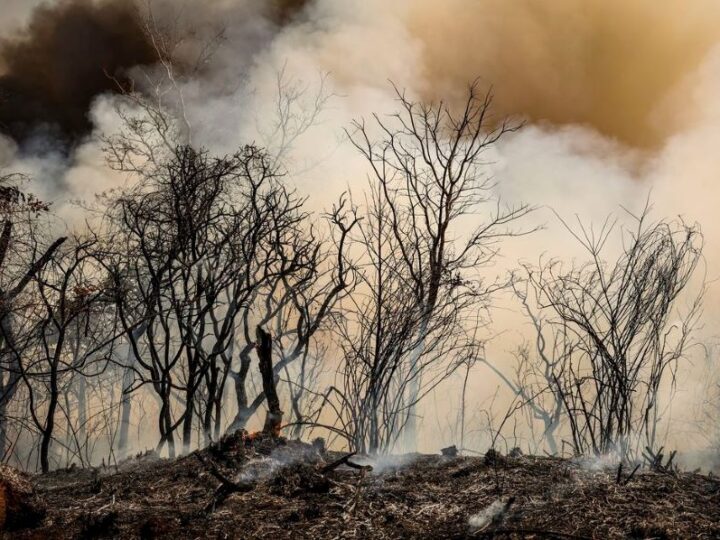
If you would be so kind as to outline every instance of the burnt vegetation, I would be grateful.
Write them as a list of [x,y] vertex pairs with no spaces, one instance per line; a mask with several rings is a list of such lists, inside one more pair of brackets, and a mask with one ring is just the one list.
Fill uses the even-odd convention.
[[[315,110],[296,109],[306,90],[278,75],[278,120],[266,147],[251,143],[226,156],[196,146],[180,99],[165,99],[178,90],[170,40],[156,40],[149,54],[164,65],[168,78],[154,96],[117,84],[120,129],[101,138],[109,167],[129,180],[125,186],[101,195],[81,230],[61,236],[50,206],[30,195],[27,179],[8,174],[0,186],[0,455],[4,464],[39,475],[28,477],[7,466],[0,470],[0,525],[18,537],[224,537],[333,537],[346,530],[353,537],[683,537],[720,535],[719,486],[711,476],[680,472],[662,429],[678,371],[687,361],[701,313],[702,292],[692,293],[702,259],[702,234],[695,223],[653,218],[650,205],[620,223],[562,225],[584,255],[570,263],[548,258],[496,278],[493,268],[504,242],[536,232],[531,204],[504,205],[488,167],[493,146],[521,125],[492,117],[492,95],[471,84],[463,106],[417,102],[396,88],[397,114],[355,121],[346,133],[368,170],[368,189],[344,194],[324,213],[314,213],[293,185],[286,155],[295,140],[314,124],[329,97],[323,88],[310,99]],[[531,328],[531,339],[519,347],[512,367],[487,358],[485,346],[497,295],[511,295]],[[437,456],[391,454],[417,450],[423,406],[440,391],[461,395],[454,443]],[[512,396],[506,414],[466,410],[469,373],[490,367]],[[467,424],[481,412],[488,417],[487,448],[472,448]],[[275,2],[279,22],[300,12],[305,2]],[[84,124],[61,118],[70,133],[82,132]],[[28,44],[5,45],[23,54],[36,54]],[[2,85],[25,81],[13,69]]]
[[[174,460],[164,460],[151,453],[107,469],[74,471],[60,470],[34,479],[35,497],[44,505],[36,509],[35,525],[12,527],[11,538],[61,537],[76,538],[150,538],[155,537],[202,538],[333,538],[340,532],[355,538],[714,538],[720,531],[720,520],[711,507],[720,501],[718,480],[691,473],[671,474],[649,469],[617,482],[616,470],[591,470],[585,462],[548,457],[517,456],[463,457],[423,456],[389,459],[374,471],[358,455],[335,467],[346,454],[318,452],[313,446],[295,441],[270,441],[238,432],[205,449]],[[683,508],[681,513],[671,510],[671,504]]]

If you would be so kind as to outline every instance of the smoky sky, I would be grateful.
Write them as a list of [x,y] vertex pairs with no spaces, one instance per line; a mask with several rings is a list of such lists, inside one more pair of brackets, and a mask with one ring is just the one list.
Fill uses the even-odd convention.
[[518,115],[532,122],[548,122],[554,125],[584,125],[633,147],[657,147],[680,128],[686,113],[688,89],[683,87],[720,40],[720,3],[715,0],[507,0],[413,0],[406,16],[408,26],[423,45],[427,84],[424,92],[431,98],[445,97],[459,90],[464,93],[467,82],[478,76],[494,88],[496,109],[503,114]]
[[[720,39],[720,4],[715,0],[556,0],[541,2],[533,0],[399,0],[374,3],[377,21],[398,17],[419,52],[422,75],[415,88],[428,101],[464,93],[467,83],[479,77],[494,88],[498,115],[515,115],[537,123],[584,125],[633,147],[657,147],[685,125],[684,85]],[[147,4],[136,0],[50,0],[32,13],[28,27],[0,40],[0,131],[21,142],[38,131],[51,132],[71,145],[93,128],[87,114],[94,98],[99,94],[118,91],[114,78],[123,81],[130,68],[155,63],[156,55],[145,34],[138,8]],[[183,28],[192,35],[194,24],[243,25],[243,17],[260,26],[268,22],[277,31],[296,20],[311,3],[325,14],[332,3],[328,0],[215,0],[207,4],[178,0],[151,0],[163,17],[172,19],[173,8],[182,6],[190,12]],[[352,84],[366,69],[331,51],[323,51],[335,80]],[[389,53],[381,42],[358,40],[353,46],[368,51],[380,64]],[[263,43],[244,39],[230,43],[234,47],[263,47]],[[305,40],[313,42],[313,27],[308,25]],[[238,56],[249,57],[253,51],[232,51]],[[348,13],[360,10],[346,0]]]
[[[93,129],[88,114],[93,99],[100,94],[119,91],[118,84],[128,84],[127,72],[130,68],[155,64],[157,55],[144,30],[139,10],[133,0],[61,0],[55,3],[44,4],[35,9],[26,28],[0,40],[0,131],[21,143],[38,135],[50,135],[65,146],[70,146]],[[284,25],[293,19],[309,0],[270,0],[264,5],[266,17],[278,25]]]
[[269,7],[269,15],[277,24],[284,25],[294,20],[302,11],[305,7],[311,3],[311,0],[270,0]]
[[0,55],[6,70],[0,80],[0,124],[2,131],[21,142],[39,129],[52,131],[61,139],[68,142],[88,132],[91,126],[87,113],[93,98],[99,94],[118,89],[115,80],[122,81],[126,70],[134,66],[154,63],[156,56],[142,30],[137,13],[131,4],[124,2],[92,2],[84,0],[69,0],[56,5],[41,6],[34,11],[27,30],[14,39],[4,39],[0,46]]

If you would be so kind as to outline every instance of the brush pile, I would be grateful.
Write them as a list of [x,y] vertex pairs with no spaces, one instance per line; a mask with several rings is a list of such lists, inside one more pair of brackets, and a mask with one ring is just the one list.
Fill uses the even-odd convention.
[[67,470],[33,477],[32,488],[47,510],[17,530],[3,533],[10,538],[399,538],[720,538],[720,481],[710,476],[646,469],[618,473],[618,467],[604,467],[578,461],[517,455],[476,457],[412,455],[380,460],[325,451],[323,444],[308,444],[268,436],[251,438],[241,431],[204,450],[171,461],[147,454],[103,470]]

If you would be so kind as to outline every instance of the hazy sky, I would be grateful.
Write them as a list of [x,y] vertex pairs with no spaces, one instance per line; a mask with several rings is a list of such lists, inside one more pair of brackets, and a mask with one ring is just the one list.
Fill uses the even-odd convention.
[[[598,221],[621,205],[638,206],[651,192],[658,213],[700,222],[707,236],[708,277],[720,277],[720,229],[716,215],[720,161],[720,5],[716,0],[549,0],[444,0],[353,1],[349,0],[221,0],[205,5],[182,0],[153,0],[150,4],[157,24],[182,38],[175,57],[187,65],[212,38],[222,34],[220,45],[202,69],[183,79],[181,87],[195,142],[224,153],[250,140],[261,140],[276,105],[277,72],[284,68],[289,81],[307,88],[310,99],[322,73],[328,74],[328,89],[336,94],[321,117],[321,123],[297,142],[291,160],[296,180],[318,209],[328,205],[341,190],[364,185],[364,164],[340,137],[352,119],[393,110],[395,104],[388,79],[420,99],[456,99],[475,78],[494,89],[497,115],[512,114],[529,122],[527,128],[498,145],[490,169],[504,198],[552,206],[559,212]],[[47,151],[57,146],[43,140],[21,149],[6,138],[0,141],[0,156],[6,164],[36,174],[37,189],[56,199],[87,197],[120,181],[106,171],[95,135],[118,128],[111,95],[96,96],[111,87],[102,71],[126,72],[133,62],[147,62],[140,26],[113,24],[121,13],[147,13],[147,3],[128,0],[51,0],[31,19],[36,0],[4,0],[0,34],[7,38],[0,52],[12,69],[0,81],[0,88],[21,88],[21,100],[6,108],[5,115],[20,115],[24,126],[50,121],[70,124],[75,138],[69,156]],[[533,256],[534,241],[507,256]],[[556,248],[550,236],[543,248]]]
[[[310,98],[322,74],[327,72],[329,88],[336,94],[321,117],[321,122],[296,143],[289,165],[304,172],[293,177],[317,210],[327,206],[343,189],[361,190],[365,181],[365,165],[342,140],[342,130],[353,118],[392,111],[395,105],[389,79],[420,99],[456,99],[474,78],[494,88],[498,115],[511,114],[528,121],[528,127],[497,145],[488,168],[498,181],[498,191],[506,200],[551,206],[564,216],[579,215],[596,223],[623,205],[637,209],[651,193],[657,216],[678,216],[700,223],[706,236],[707,277],[711,282],[720,276],[720,225],[717,215],[720,196],[720,7],[718,0],[322,0],[263,2],[259,0],[221,0],[201,3],[178,0],[155,0],[151,4],[160,24],[171,25],[184,39],[177,58],[186,62],[222,29],[223,42],[209,61],[180,84],[195,142],[224,153],[247,141],[261,140],[275,106],[277,74],[284,66],[288,77],[308,88]],[[135,37],[103,23],[102,8],[135,9],[130,0],[47,2],[52,8],[36,18],[30,32],[24,27],[37,0],[1,0],[0,35],[14,38],[4,45],[0,55],[25,55],[0,82],[0,89],[10,81],[33,88],[32,112],[49,105],[59,110],[77,98],[81,76],[51,77],[45,86],[37,82],[59,65],[70,74],[96,68],[94,58],[115,63],[114,51],[130,50],[118,65],[126,69],[136,51],[122,46]],[[118,128],[111,95],[96,96],[91,92],[80,113],[88,118],[88,131],[75,140],[69,155],[46,151],[52,144],[20,148],[9,139],[0,140],[0,158],[6,166],[34,174],[37,190],[54,199],[70,223],[77,210],[62,205],[63,199],[88,197],[123,180],[107,172],[95,135]],[[543,252],[567,258],[578,254],[549,211],[539,211],[536,218],[547,223],[547,229],[531,239],[514,242],[504,250],[503,265],[511,266],[519,259],[535,259]],[[81,9],[100,33],[111,32],[105,54],[88,42],[86,54],[63,56],[65,34],[82,41],[68,12]],[[715,333],[720,298],[717,283],[710,283],[704,332]],[[515,330],[512,316],[497,315],[499,330]],[[508,349],[500,343],[497,355]]]

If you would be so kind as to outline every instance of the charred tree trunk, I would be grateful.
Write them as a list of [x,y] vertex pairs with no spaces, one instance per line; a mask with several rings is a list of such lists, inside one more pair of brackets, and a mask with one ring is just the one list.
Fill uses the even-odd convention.
[[259,362],[259,367],[262,378],[263,390],[267,400],[268,410],[263,430],[266,433],[276,435],[280,434],[283,412],[280,408],[280,404],[277,392],[272,362],[272,335],[258,326],[255,331],[257,337],[256,346]]
[[85,457],[90,457],[89,455],[83,456],[83,452],[89,453],[88,420],[87,412],[87,378],[81,374],[76,381],[76,393],[78,413],[78,427],[77,431],[78,445],[78,450],[81,462],[84,463]]
[[167,383],[160,385],[162,390],[158,393],[161,399],[161,406],[159,416],[158,414],[159,429],[161,437],[156,449],[159,454],[162,450],[163,446],[167,444],[169,458],[175,458],[175,452],[174,426],[172,426],[170,385],[168,381]]
[[222,412],[224,401],[226,385],[230,370],[230,362],[226,366],[217,392],[215,398],[215,412],[214,435],[213,440],[217,441],[220,439],[222,428]]
[[213,420],[219,418],[221,410],[221,404],[218,403],[218,393],[222,397],[223,388],[220,384],[220,369],[215,360],[213,360],[209,367],[205,375],[206,389],[206,398],[205,409],[203,412],[202,426],[205,445],[208,445],[212,441],[214,429],[214,424]]
[[195,405],[194,400],[194,390],[192,387],[194,384],[194,375],[191,383],[189,383],[185,393],[185,415],[183,419],[182,430],[182,451],[184,455],[190,452],[192,441],[192,431]]
[[129,433],[131,420],[133,400],[133,396],[131,392],[135,381],[135,368],[137,360],[133,346],[147,329],[147,325],[142,325],[134,330],[128,343],[128,348],[121,385],[121,396],[122,402],[118,449],[121,460],[127,456],[129,449]]
[[2,349],[0,360],[0,459],[4,460],[7,435],[7,418],[6,411],[17,390],[20,379],[20,369],[18,356],[15,350],[13,335],[13,327],[10,313],[5,308],[7,301],[4,293],[0,293],[0,308],[4,308],[0,314],[0,349]]
[[239,429],[244,429],[253,413],[248,406],[248,398],[246,386],[247,377],[251,364],[251,357],[252,345],[248,344],[239,352],[240,368],[238,372],[231,371],[230,375],[233,379],[237,406],[237,412],[230,427],[230,431],[235,431]]
[[[130,391],[134,381],[134,375],[133,368],[128,365],[124,371],[121,386],[121,397],[122,401],[118,448],[118,452],[121,459],[127,457],[129,433],[132,410],[132,401],[133,397]],[[134,355],[131,349],[128,354],[128,358],[132,357],[134,361]]]
[[48,473],[50,469],[49,456],[49,452],[53,436],[55,424],[55,415],[59,398],[59,392],[57,380],[57,364],[56,362],[51,373],[49,402],[47,412],[46,423],[41,435],[40,456],[41,468],[43,473]]

